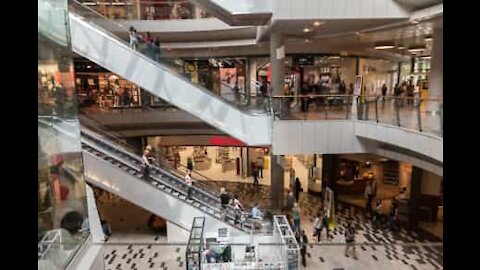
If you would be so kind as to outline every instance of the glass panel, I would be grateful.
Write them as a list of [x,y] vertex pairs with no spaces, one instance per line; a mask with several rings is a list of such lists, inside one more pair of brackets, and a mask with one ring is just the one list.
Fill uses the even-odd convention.
[[110,19],[129,20],[168,20],[193,19],[208,18],[212,16],[205,10],[191,3],[187,0],[118,0],[114,2],[110,0],[102,0],[98,1],[88,0],[79,0],[82,4],[89,7]]
[[80,141],[79,124],[77,116],[76,101],[69,35],[69,27],[66,19],[67,0],[43,0],[38,2],[39,9],[38,16],[38,253],[39,265],[50,265],[49,269],[64,269],[88,235],[85,231],[87,213]]
[[[198,63],[190,61],[185,61],[181,59],[167,58],[162,55],[163,48],[158,40],[150,36],[149,33],[143,34],[138,33],[132,28],[128,28],[123,25],[104,17],[92,9],[81,4],[76,1],[70,1],[70,11],[100,30],[104,32],[112,38],[128,46],[140,53],[139,56],[143,57],[155,62],[159,68],[166,70],[183,78],[184,80],[194,84],[201,90],[210,95],[219,95],[230,104],[251,114],[263,114],[267,113],[267,104],[263,98],[258,100],[245,94],[244,88],[239,83],[246,78],[237,73],[237,68],[228,68],[220,69],[218,76],[220,77],[220,85],[217,85],[216,89],[206,89],[205,87],[213,87],[218,80],[217,76],[210,73],[195,72],[198,68]],[[210,55],[201,55],[207,57]]]

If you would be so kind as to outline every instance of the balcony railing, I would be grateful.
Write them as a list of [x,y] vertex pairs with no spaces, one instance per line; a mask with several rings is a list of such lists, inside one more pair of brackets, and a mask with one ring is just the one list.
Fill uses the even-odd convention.
[[274,96],[273,99],[275,119],[284,120],[342,120],[353,119],[388,124],[415,130],[421,132],[429,133],[438,136],[443,136],[443,104],[441,99],[436,97],[423,98],[417,97],[377,96],[362,96],[322,94],[313,94],[309,95],[283,96]]

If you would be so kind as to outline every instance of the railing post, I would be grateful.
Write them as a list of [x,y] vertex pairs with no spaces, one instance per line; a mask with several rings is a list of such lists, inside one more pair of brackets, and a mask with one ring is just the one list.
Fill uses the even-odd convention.
[[[380,98],[380,96],[378,96],[377,98],[376,96],[375,105],[375,115],[376,121],[378,124],[379,120],[378,107],[378,102]],[[384,104],[384,97],[382,100],[382,104]]]
[[420,98],[418,98],[417,107],[417,127],[420,132],[422,132],[421,114],[421,105],[422,99]]
[[365,118],[364,120],[368,121],[369,119],[369,105],[370,101],[369,100],[365,100],[365,107],[366,105],[365,111],[365,115],[364,119]]

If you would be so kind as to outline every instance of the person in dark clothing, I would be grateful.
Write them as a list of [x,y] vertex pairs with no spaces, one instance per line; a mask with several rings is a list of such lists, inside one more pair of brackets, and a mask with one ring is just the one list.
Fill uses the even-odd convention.
[[384,103],[385,102],[387,90],[388,90],[386,85],[385,82],[382,86],[381,90],[382,94],[382,103]]
[[413,99],[414,95],[414,91],[415,89],[413,84],[411,80],[410,80],[408,85],[406,89],[407,89],[407,104],[409,105],[413,105],[414,101]]
[[189,157],[187,160],[187,169],[191,171],[193,170],[193,163],[191,158]]
[[222,187],[220,193],[220,198],[222,214],[222,217],[225,217],[226,213],[227,213],[228,207],[230,201],[230,197],[226,191],[226,189]]
[[295,193],[295,199],[297,203],[299,200],[300,192],[303,191],[303,187],[302,189],[301,183],[298,177],[296,177],[295,182],[295,189],[294,187]]
[[254,186],[258,186],[259,185],[258,178],[258,170],[257,166],[253,165],[252,168],[252,175],[254,179],[254,183],[253,181]]
[[300,249],[302,264],[303,267],[306,268],[306,257],[308,241],[308,238],[304,230],[301,230],[301,234],[297,231],[296,235],[296,239],[299,245]]

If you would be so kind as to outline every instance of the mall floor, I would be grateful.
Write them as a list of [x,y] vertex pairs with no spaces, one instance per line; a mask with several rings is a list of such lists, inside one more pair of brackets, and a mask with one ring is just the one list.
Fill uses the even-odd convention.
[[[386,229],[379,229],[373,228],[370,220],[365,219],[362,208],[351,204],[343,203],[338,203],[335,212],[336,226],[332,233],[333,239],[327,240],[323,232],[322,242],[318,244],[312,235],[313,217],[320,203],[320,196],[302,193],[299,201],[301,209],[301,227],[308,233],[310,245],[307,249],[307,269],[393,269],[443,269],[443,246],[436,246],[441,240],[421,230],[404,228],[398,233],[393,233]],[[166,236],[150,231],[146,224],[150,213],[104,191],[97,199],[100,215],[110,222],[113,233],[103,250],[104,254],[106,269],[148,269],[152,268],[171,269],[185,269],[185,245],[168,245]],[[263,209],[268,203],[269,186],[263,186],[255,190],[251,184],[228,182],[215,182],[207,183],[215,190],[226,187],[228,192],[238,194],[243,202],[248,207],[250,203],[259,202]],[[357,233],[356,241],[360,244],[357,248],[358,260],[344,256],[344,245],[343,226],[348,217],[353,218]]]

